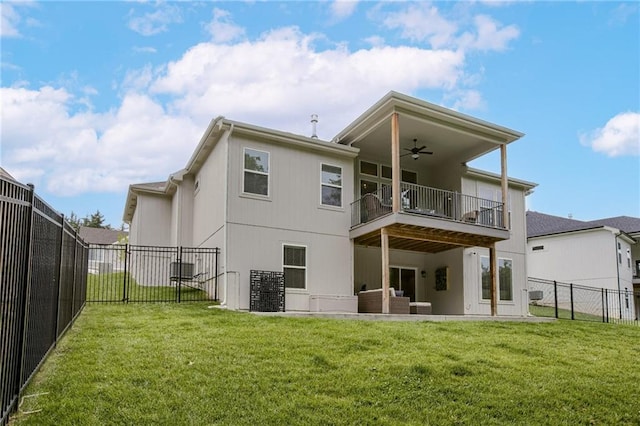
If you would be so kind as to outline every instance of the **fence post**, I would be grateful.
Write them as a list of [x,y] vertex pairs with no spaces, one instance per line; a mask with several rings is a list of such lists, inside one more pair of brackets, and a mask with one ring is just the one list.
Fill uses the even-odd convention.
[[55,320],[53,325],[54,329],[54,347],[57,346],[58,335],[58,331],[60,320],[59,320],[61,300],[61,287],[63,267],[62,266],[62,261],[64,253],[64,214],[61,214],[61,218],[60,245],[58,255],[58,259],[57,288],[56,295],[57,299],[57,303],[55,307]]
[[606,321],[608,324],[609,320],[609,313],[608,296],[608,290],[603,288],[605,296],[606,315]]
[[554,297],[555,313],[555,317],[557,320],[558,316],[558,302],[557,287],[557,283],[554,279]]
[[[72,314],[71,318],[73,319],[75,315],[76,310],[75,309],[76,283],[77,278],[76,273],[76,268],[78,260],[78,230],[74,230],[74,252],[73,273],[71,302],[72,310]],[[64,217],[63,219],[63,230],[64,228]]]
[[125,255],[124,264],[123,285],[123,297],[122,302],[125,303],[128,301],[127,294],[127,285],[128,269],[129,249],[129,245],[125,243]]
[[34,205],[35,189],[33,184],[26,184],[29,188],[28,199],[29,206],[28,211],[28,228],[26,233],[27,237],[26,246],[28,251],[27,260],[24,266],[25,270],[24,276],[26,281],[22,289],[23,311],[23,317],[21,323],[21,327],[19,335],[18,350],[19,351],[16,366],[18,370],[15,384],[16,386],[12,393],[19,396],[22,385],[22,377],[25,365],[26,338],[29,313],[29,304],[31,281],[31,262],[33,251],[32,243],[33,239],[34,211]]
[[570,283],[570,297],[571,315],[571,319],[573,320],[575,319],[574,310],[574,304],[573,289],[573,285],[574,284]]
[[602,310],[602,316],[603,324],[605,321],[605,289],[603,288],[601,288],[601,292]]
[[176,288],[177,293],[176,296],[177,303],[180,303],[181,295],[181,291],[182,269],[182,246],[177,247],[178,257],[178,280]]
[[216,248],[214,252],[215,254],[215,272],[214,270],[215,276],[215,282],[214,297],[214,301],[218,301],[218,258],[220,249]]

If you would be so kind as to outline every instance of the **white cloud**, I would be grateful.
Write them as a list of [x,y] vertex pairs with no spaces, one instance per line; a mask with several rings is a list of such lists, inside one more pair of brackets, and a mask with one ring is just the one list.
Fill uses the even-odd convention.
[[231,19],[231,14],[227,11],[216,8],[213,11],[213,19],[210,23],[206,25],[206,29],[212,37],[213,42],[220,43],[227,43],[238,39],[245,35],[245,29],[236,25]]
[[334,19],[342,20],[350,16],[354,13],[356,9],[358,4],[358,0],[336,0],[331,3],[331,13]]
[[456,110],[477,110],[485,108],[486,106],[485,102],[480,92],[476,90],[467,90],[455,94],[457,99],[453,104],[452,108]]
[[473,30],[461,32],[464,26],[470,24],[461,18],[457,19],[443,16],[437,8],[429,3],[421,3],[417,4],[411,4],[403,10],[388,13],[381,19],[384,26],[391,29],[400,29],[402,37],[415,42],[428,42],[432,48],[437,49],[443,48],[469,50],[492,50],[501,51],[506,49],[509,42],[519,37],[520,32],[516,25],[502,26],[499,22],[486,15],[477,15],[473,17]]
[[376,47],[380,47],[384,46],[385,42],[384,38],[380,36],[375,35],[375,36],[368,37],[363,40],[364,41],[370,45]]
[[596,152],[601,152],[610,157],[623,156],[627,155],[632,156],[636,156],[640,155],[640,113],[632,112],[625,112],[617,115],[609,120],[603,128],[599,128],[587,134],[581,134],[580,139],[582,144],[589,146]]
[[464,48],[468,49],[501,51],[506,49],[509,42],[519,37],[520,32],[516,25],[511,25],[504,27],[499,23],[490,17],[485,15],[479,15],[474,18],[474,23],[476,27],[476,32],[472,33],[468,32],[462,35],[459,40],[459,45]]
[[157,53],[157,49],[153,47],[149,46],[145,46],[141,47],[137,46],[135,46],[132,48],[134,52],[141,53]]
[[452,45],[458,26],[453,22],[442,17],[437,8],[427,3],[421,4],[411,4],[405,10],[389,13],[382,23],[388,28],[395,29],[401,29],[402,37],[415,41],[428,41],[433,48],[440,48]]
[[[638,13],[640,7],[637,3],[631,2],[626,2],[618,5],[611,13],[609,21],[609,25],[625,25],[629,18]],[[636,21],[637,24],[637,18]]]
[[[440,90],[448,103],[463,109],[483,108],[484,104],[481,94],[473,88],[477,79],[466,68],[464,50],[457,48],[458,27],[438,15],[437,9],[423,7],[422,12],[442,26],[419,34],[417,24],[412,28],[416,37],[424,37],[443,47],[437,49],[414,46],[387,46],[381,37],[368,38],[373,47],[352,50],[344,43],[333,43],[321,34],[306,34],[296,27],[276,28],[250,41],[226,11],[216,9],[210,26],[212,41],[195,45],[174,62],[127,71],[122,81],[114,82],[121,101],[111,109],[97,113],[92,111],[87,97],[96,95],[96,90],[72,79],[62,82],[64,88],[47,86],[31,90],[28,84],[1,89],[3,162],[20,180],[38,183],[57,195],[69,195],[87,192],[122,191],[131,183],[165,179],[168,174],[183,167],[210,120],[219,114],[237,120],[302,134],[310,134],[309,115],[319,114],[318,135],[328,140],[391,89],[409,94],[422,90]],[[161,31],[173,20],[158,15],[132,25],[146,35]],[[471,40],[478,48],[486,43],[480,34],[500,34],[500,27],[496,24],[492,31],[478,31],[478,36]]]
[[0,37],[19,37],[20,33],[18,29],[18,25],[21,19],[20,16],[15,9],[12,4],[4,2],[0,2]]
[[[247,41],[233,45],[221,45],[213,43],[201,43],[188,50],[179,60],[169,63],[164,73],[150,86],[153,93],[174,95],[173,108],[184,115],[196,117],[196,121],[204,123],[213,116],[221,114],[243,120],[293,131],[308,132],[308,114],[316,113],[337,119],[325,131],[337,132],[340,126],[348,124],[345,120],[354,118],[370,102],[392,89],[409,93],[421,88],[448,89],[455,87],[463,73],[464,57],[461,53],[448,50],[435,51],[413,47],[375,47],[352,52],[342,45],[320,51],[313,48],[315,36],[302,34],[296,27],[273,30],[254,42]],[[319,129],[327,125],[322,120]],[[324,133],[325,138],[334,135]],[[301,124],[292,127],[292,122]]]
[[168,30],[170,24],[182,22],[182,14],[180,9],[178,6],[169,4],[159,4],[158,8],[154,12],[146,13],[142,16],[133,16],[133,9],[130,13],[130,18],[128,24],[130,29],[144,36],[151,36]]
[[115,192],[125,190],[130,183],[166,177],[167,173],[182,168],[197,143],[202,129],[191,122],[189,118],[167,114],[162,107],[145,95],[127,94],[117,110],[98,115],[90,112],[68,113],[75,101],[74,97],[63,89],[43,87],[37,90],[2,88],[3,163],[9,167],[19,180],[32,181],[38,185],[41,181],[47,190],[55,194],[66,196],[89,192]]

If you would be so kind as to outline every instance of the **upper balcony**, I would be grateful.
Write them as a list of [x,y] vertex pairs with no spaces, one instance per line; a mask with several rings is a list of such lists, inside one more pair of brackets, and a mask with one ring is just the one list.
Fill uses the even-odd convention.
[[390,244],[391,248],[435,253],[463,246],[490,246],[495,243],[509,238],[509,231],[504,222],[504,203],[450,191],[402,182],[400,186],[401,197],[398,210],[394,212],[390,186],[383,186],[380,190],[369,193],[351,204],[351,226],[350,236],[357,245],[380,246],[381,231],[384,227],[393,237]]
[[[506,226],[503,222],[503,211],[504,203],[445,190],[402,182],[400,186],[401,198],[399,212],[432,218],[506,230]],[[390,185],[385,185],[380,190],[369,193],[351,204],[351,224],[353,228],[392,213],[392,198]]]

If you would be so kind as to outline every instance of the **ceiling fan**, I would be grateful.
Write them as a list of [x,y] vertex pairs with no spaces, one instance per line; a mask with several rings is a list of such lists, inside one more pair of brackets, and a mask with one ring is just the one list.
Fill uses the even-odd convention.
[[407,153],[400,156],[403,157],[407,155],[411,155],[411,157],[415,160],[419,159],[420,154],[431,155],[433,154],[433,152],[427,151],[423,151],[426,147],[426,145],[421,146],[423,147],[418,148],[417,145],[417,140],[415,137],[413,140],[414,144],[414,148],[402,148],[405,150],[410,152]]

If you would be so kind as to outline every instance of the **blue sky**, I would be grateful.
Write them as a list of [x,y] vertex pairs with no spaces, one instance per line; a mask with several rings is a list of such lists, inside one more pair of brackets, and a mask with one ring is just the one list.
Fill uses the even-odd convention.
[[[83,216],[100,210],[112,226],[120,226],[128,184],[162,180],[185,165],[210,120],[217,116],[308,135],[310,113],[319,114],[318,135],[328,140],[391,89],[526,133],[508,148],[508,175],[540,184],[527,201],[531,210],[584,220],[623,215],[640,217],[640,18],[638,2],[339,2],[3,2],[1,7],[1,140],[0,165],[22,182],[32,182],[41,196],[62,213]],[[474,161],[475,167],[499,172],[499,159],[493,155]]]

